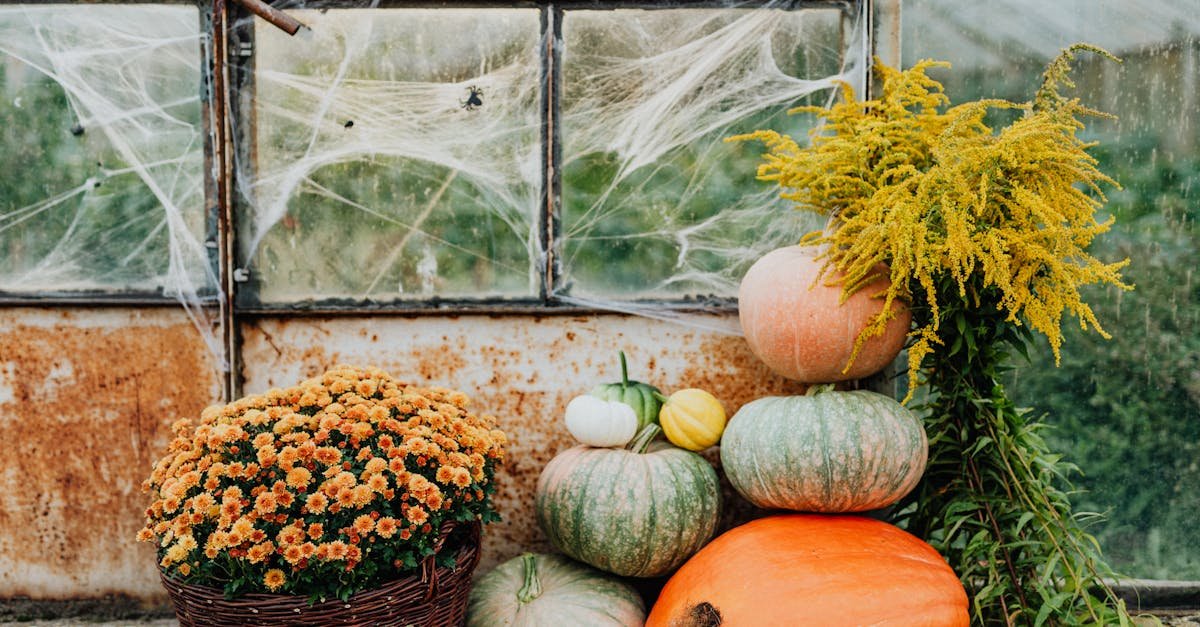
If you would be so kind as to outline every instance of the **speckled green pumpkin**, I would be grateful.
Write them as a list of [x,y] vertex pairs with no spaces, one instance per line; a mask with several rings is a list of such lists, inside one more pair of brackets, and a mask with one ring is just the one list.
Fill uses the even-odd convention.
[[626,404],[633,408],[638,418],[638,426],[639,430],[650,424],[658,422],[662,393],[657,387],[638,381],[629,379],[626,357],[622,350],[619,354],[622,378],[620,382],[599,385],[592,389],[589,394],[608,401],[618,401]]
[[811,512],[859,512],[890,506],[913,489],[924,471],[929,445],[921,420],[890,397],[868,391],[836,392],[825,386],[816,386],[805,396],[763,398],[744,405],[732,418],[721,440],[721,464],[733,487],[748,500],[761,507]]
[[528,553],[506,561],[478,579],[471,589],[467,617],[467,627],[543,627],[549,625],[585,625],[597,627],[642,627],[646,614],[642,599],[632,587],[607,574],[559,555]]
[[661,441],[646,445],[660,429],[654,425],[642,430],[628,449],[607,449],[578,446],[560,453],[545,466],[537,485],[535,501],[536,518],[551,543],[568,556],[613,574],[635,577],[652,577],[666,574],[684,562],[712,537],[718,521],[720,502],[719,480],[711,465],[698,455]]

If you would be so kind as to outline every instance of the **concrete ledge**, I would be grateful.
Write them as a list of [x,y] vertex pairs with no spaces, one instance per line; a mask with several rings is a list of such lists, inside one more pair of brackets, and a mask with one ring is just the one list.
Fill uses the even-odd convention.
[[1111,584],[1115,593],[1123,599],[1131,610],[1190,609],[1200,611],[1200,581],[1176,581],[1137,579],[1124,579]]
[[13,621],[34,621],[79,618],[87,621],[138,620],[170,617],[174,616],[173,608],[168,604],[153,604],[132,596],[116,595],[99,597],[72,599],[34,599],[26,597],[0,598],[0,622]]

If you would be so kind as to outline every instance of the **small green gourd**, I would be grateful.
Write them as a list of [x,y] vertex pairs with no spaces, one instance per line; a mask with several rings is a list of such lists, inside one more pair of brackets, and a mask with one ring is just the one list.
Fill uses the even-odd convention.
[[620,350],[619,354],[622,380],[620,382],[598,385],[589,394],[605,400],[622,402],[633,408],[638,418],[638,431],[650,424],[657,424],[659,414],[662,404],[660,400],[662,393],[657,387],[628,378],[627,360],[624,352]]

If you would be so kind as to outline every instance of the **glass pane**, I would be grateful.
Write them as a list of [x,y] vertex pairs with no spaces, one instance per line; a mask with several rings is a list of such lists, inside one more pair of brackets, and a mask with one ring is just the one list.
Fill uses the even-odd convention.
[[1094,253],[1103,260],[1132,259],[1124,277],[1136,285],[1136,291],[1092,290],[1088,299],[1113,340],[1068,325],[1061,368],[1054,368],[1045,345],[1034,347],[1034,364],[1017,364],[1013,398],[1049,415],[1053,444],[1084,470],[1076,484],[1087,490],[1075,497],[1076,510],[1106,512],[1109,520],[1093,529],[1114,566],[1131,577],[1200,580],[1200,464],[1200,277],[1193,276],[1200,267],[1200,97],[1200,18],[1192,6],[1172,0],[1067,0],[1051,3],[1029,0],[965,3],[948,0],[904,0],[904,59],[937,58],[953,62],[953,70],[938,73],[953,101],[995,96],[1017,100],[1030,99],[1044,64],[1063,47],[1082,40],[1099,45],[1125,59],[1121,66],[1089,55],[1081,55],[1073,76],[1084,104],[1115,114],[1118,120],[1090,120],[1087,136],[1101,143],[1093,152],[1104,171],[1120,181],[1125,189],[1110,191],[1106,210],[1117,218],[1112,231],[1098,238]]
[[252,105],[254,146],[243,146],[239,168],[246,218],[239,222],[243,258],[248,259],[257,300],[271,302],[340,298],[388,301],[437,297],[519,297],[540,293],[541,87],[538,10],[528,9],[347,9],[322,11],[298,9],[289,11],[312,29],[293,38],[261,20],[255,20],[255,97]]
[[762,146],[756,142],[726,143],[725,137],[765,127],[803,139],[813,118],[809,115],[786,116],[789,107],[828,102],[836,78],[857,84],[861,79],[859,68],[844,66],[855,27],[839,9],[758,8],[567,11],[563,17],[562,156],[562,295],[603,301],[636,298],[733,297],[741,276],[758,257],[774,247],[795,243],[803,233],[821,226],[813,218],[794,211],[771,187],[754,179]]
[[18,292],[93,290],[155,290],[184,295],[214,288],[204,241],[205,226],[200,88],[202,45],[198,9],[185,6],[60,6],[0,5],[0,173],[0,264],[0,290]]

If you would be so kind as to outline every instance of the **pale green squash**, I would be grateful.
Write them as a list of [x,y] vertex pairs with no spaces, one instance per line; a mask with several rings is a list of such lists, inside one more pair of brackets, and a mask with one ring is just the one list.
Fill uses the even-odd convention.
[[598,627],[641,627],[645,619],[645,607],[641,598],[633,588],[614,577],[559,555],[526,553],[503,563],[477,580],[471,590],[467,618],[467,627],[539,627],[557,625],[584,625]]
[[536,489],[535,510],[539,524],[552,544],[565,554],[600,569],[623,576],[652,577],[668,573],[701,548],[713,536],[719,515],[720,493],[717,476],[711,465],[697,454],[660,442],[649,443],[660,430],[657,425],[648,425],[627,449],[571,448],[554,457],[543,470]]
[[811,512],[860,512],[885,507],[899,500],[916,486],[925,468],[929,446],[921,420],[893,399],[870,391],[836,392],[829,386],[814,386],[806,396],[762,398],[743,406],[731,420],[721,440],[721,464],[734,489],[759,507]]

